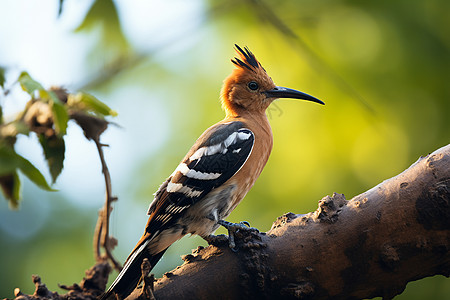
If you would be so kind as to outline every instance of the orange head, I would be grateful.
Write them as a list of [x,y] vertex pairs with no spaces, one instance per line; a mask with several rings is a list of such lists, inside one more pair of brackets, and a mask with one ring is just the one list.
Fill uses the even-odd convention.
[[237,45],[235,45],[238,54],[240,58],[235,58],[230,61],[237,66],[228,77],[224,80],[224,84],[221,91],[221,96],[222,106],[227,115],[239,115],[241,111],[258,112],[264,112],[273,101],[278,98],[292,98],[308,100],[323,104],[323,102],[305,93],[290,89],[276,86],[257,59],[247,47],[243,49]]

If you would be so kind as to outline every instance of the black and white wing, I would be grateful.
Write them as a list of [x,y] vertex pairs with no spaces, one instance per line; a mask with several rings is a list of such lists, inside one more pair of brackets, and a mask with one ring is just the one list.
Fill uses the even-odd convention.
[[150,216],[146,231],[151,234],[156,234],[163,229],[171,226],[185,210],[208,194],[213,189],[223,184],[242,168],[250,155],[253,147],[255,138],[253,132],[245,127],[242,122],[235,121],[228,123],[216,125],[208,129],[199,139],[169,178],[163,183],[155,194],[155,199],[150,205],[148,212]]

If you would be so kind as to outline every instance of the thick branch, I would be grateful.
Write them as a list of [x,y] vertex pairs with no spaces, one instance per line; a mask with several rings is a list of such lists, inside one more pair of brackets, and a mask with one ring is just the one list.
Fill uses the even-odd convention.
[[218,298],[231,299],[254,298],[262,299],[279,297],[297,299],[357,299],[381,296],[389,299],[402,292],[409,281],[439,274],[449,277],[450,271],[450,144],[425,157],[422,157],[407,170],[349,201],[339,194],[322,199],[317,210],[306,215],[287,214],[277,220],[271,230],[265,234],[252,233],[238,240],[239,250],[236,254],[225,247],[221,248],[210,246],[204,249],[197,249],[192,255],[185,256],[185,264],[164,276],[155,285],[155,299],[207,299]]

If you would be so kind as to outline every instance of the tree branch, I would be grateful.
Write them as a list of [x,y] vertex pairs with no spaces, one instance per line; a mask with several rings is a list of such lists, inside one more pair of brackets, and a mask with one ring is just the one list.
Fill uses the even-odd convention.
[[450,144],[431,154],[421,158],[404,172],[355,197],[349,201],[339,194],[328,196],[319,201],[319,208],[314,212],[304,215],[289,213],[279,218],[268,233],[242,234],[237,241],[239,250],[236,254],[226,247],[220,248],[212,246],[197,249],[190,255],[184,256],[185,264],[168,273],[155,284],[155,299],[209,299],[217,297],[227,299],[257,298],[262,299],[282,297],[296,299],[359,299],[380,296],[389,299],[401,293],[408,282],[439,274],[450,277]]

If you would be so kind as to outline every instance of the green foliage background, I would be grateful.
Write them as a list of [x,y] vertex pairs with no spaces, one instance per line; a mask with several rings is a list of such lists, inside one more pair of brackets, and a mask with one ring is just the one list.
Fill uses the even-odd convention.
[[[221,82],[232,71],[233,43],[250,48],[277,84],[310,93],[327,103],[324,107],[310,103],[286,100],[277,101],[268,111],[275,139],[273,153],[262,175],[255,186],[228,220],[233,221],[246,220],[263,231],[268,230],[277,216],[287,212],[304,213],[314,210],[321,198],[334,192],[344,193],[348,199],[401,172],[420,157],[449,143],[450,87],[450,37],[449,0],[408,1],[328,1],[324,0],[280,1],[191,1],[202,9],[193,23],[189,15],[176,20],[178,26],[186,21],[186,30],[178,34],[169,34],[171,22],[162,23],[151,35],[140,37],[152,47],[138,47],[123,28],[121,19],[126,17],[126,3],[96,0],[75,28],[66,34],[78,36],[80,45],[91,45],[85,56],[83,72],[75,74],[70,87],[91,92],[119,113],[115,121],[123,128],[111,128],[101,139],[113,149],[125,144],[129,152],[109,160],[114,192],[119,198],[112,216],[112,233],[120,240],[115,255],[123,261],[143,231],[147,207],[160,183],[169,175],[201,132],[224,116],[218,101]],[[55,192],[42,191],[25,180],[19,211],[9,211],[7,201],[0,202],[0,297],[12,297],[14,288],[19,287],[25,292],[32,293],[31,274],[39,274],[50,289],[58,289],[56,283],[67,284],[80,281],[84,271],[94,263],[91,241],[98,210],[102,204],[103,185],[96,186],[98,192],[92,193],[89,205],[73,203],[63,191]],[[440,276],[408,284],[406,291],[395,299],[450,299],[450,280]],[[179,256],[204,243],[200,238],[183,238],[172,246],[155,270],[157,277],[181,263]],[[59,1],[53,1],[55,24],[65,18],[71,0],[62,1],[62,14],[58,17]],[[101,178],[100,165],[94,164],[76,174]],[[8,70],[21,62],[0,60],[0,66]],[[87,142],[80,147],[95,154],[95,147]],[[113,166],[119,161],[127,166],[127,172]],[[8,47],[8,40],[0,40],[2,47]],[[8,6],[2,2],[0,10],[7,11]],[[0,101],[13,101],[14,94]],[[66,143],[72,137],[69,125]],[[159,12],[170,17],[170,9]],[[74,176],[72,185],[77,186],[79,180]],[[38,74],[36,80],[49,81]],[[142,155],[140,147],[150,150]],[[63,173],[73,171],[66,165]],[[40,22],[37,16],[30,22]],[[29,47],[46,47],[42,44]]]

